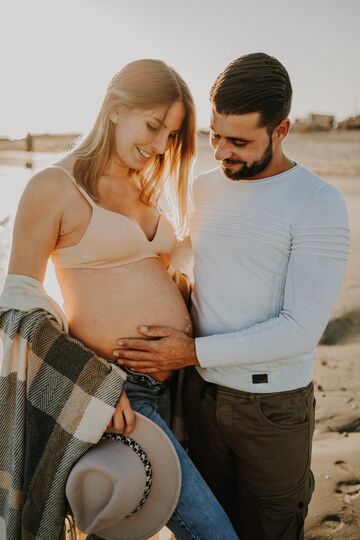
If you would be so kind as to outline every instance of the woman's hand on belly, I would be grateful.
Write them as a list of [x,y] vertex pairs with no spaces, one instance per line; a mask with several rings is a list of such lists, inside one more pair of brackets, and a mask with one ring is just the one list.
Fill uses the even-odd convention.
[[165,371],[180,369],[187,366],[194,365],[200,365],[196,355],[195,340],[184,333],[167,327],[155,326],[140,326],[139,331],[144,335],[155,339],[122,338],[118,340],[119,347],[113,351],[113,356],[117,359],[117,363],[139,372],[152,374]]
[[115,429],[121,431],[121,433],[125,435],[129,435],[133,430],[135,426],[136,419],[135,415],[125,391],[124,391],[121,396],[120,400],[116,406],[115,411],[112,418],[107,427],[109,429]]

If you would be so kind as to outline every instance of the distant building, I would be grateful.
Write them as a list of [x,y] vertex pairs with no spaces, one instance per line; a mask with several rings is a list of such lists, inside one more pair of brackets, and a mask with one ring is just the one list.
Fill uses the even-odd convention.
[[338,129],[360,129],[360,114],[356,116],[350,117],[338,123]]
[[320,129],[329,130],[333,128],[334,126],[335,119],[334,115],[328,115],[322,114],[310,113],[309,116],[309,120],[311,124],[319,128]]
[[23,139],[12,139],[5,137],[0,137],[0,151],[16,150],[42,152],[62,152],[68,150],[76,139],[79,137],[79,133],[72,133],[58,134],[54,133],[34,134],[28,133]]
[[7,137],[0,137],[0,151],[9,151],[7,150],[21,151],[26,150],[26,143],[25,139],[11,139]]
[[64,151],[69,150],[71,146],[80,135],[79,133],[70,133],[60,134],[53,133],[49,134],[46,133],[42,134],[36,134],[32,136],[33,142],[33,151],[60,152]]
[[292,129],[295,131],[305,132],[308,131],[329,131],[334,128],[335,120],[335,116],[315,113],[309,113],[307,117],[303,119],[296,119]]

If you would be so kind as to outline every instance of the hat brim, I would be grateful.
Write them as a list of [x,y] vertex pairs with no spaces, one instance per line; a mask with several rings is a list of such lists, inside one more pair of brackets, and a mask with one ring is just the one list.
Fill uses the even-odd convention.
[[151,463],[152,469],[152,481],[151,490],[147,500],[137,512],[106,529],[96,531],[96,535],[106,540],[146,540],[158,532],[168,522],[176,507],[179,498],[181,487],[181,470],[178,456],[172,443],[164,431],[148,418],[139,413],[135,412],[136,418],[136,425],[130,436],[141,446],[146,453]]

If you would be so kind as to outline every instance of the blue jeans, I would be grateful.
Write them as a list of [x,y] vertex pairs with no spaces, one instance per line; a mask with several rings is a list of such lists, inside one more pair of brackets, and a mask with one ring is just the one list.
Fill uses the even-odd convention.
[[237,540],[238,537],[226,514],[179,442],[177,440],[166,422],[170,420],[170,391],[167,383],[159,383],[147,375],[142,376],[129,374],[125,387],[127,395],[134,410],[149,418],[165,432],[172,442],[179,458],[182,472],[182,484],[179,501],[173,515],[166,525],[175,535],[177,540]]

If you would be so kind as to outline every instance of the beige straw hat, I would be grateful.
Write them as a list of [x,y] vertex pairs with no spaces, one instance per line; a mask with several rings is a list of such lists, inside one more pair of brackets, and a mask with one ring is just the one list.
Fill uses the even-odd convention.
[[136,426],[130,437],[115,431],[106,433],[99,443],[84,454],[74,466],[69,475],[66,487],[66,495],[75,518],[75,524],[81,531],[99,536],[106,540],[145,540],[156,533],[166,524],[173,513],[179,497],[181,486],[181,470],[176,452],[168,436],[154,422],[136,412]]

